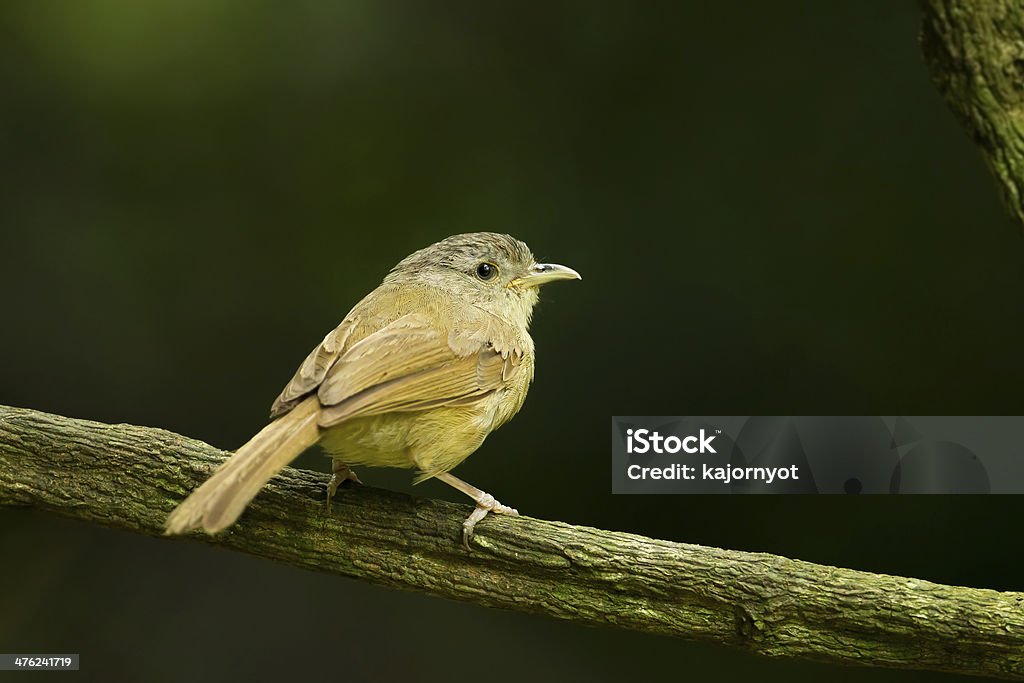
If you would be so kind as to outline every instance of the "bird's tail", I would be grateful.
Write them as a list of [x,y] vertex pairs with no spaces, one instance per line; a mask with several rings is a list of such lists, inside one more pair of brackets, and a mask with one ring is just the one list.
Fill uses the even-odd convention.
[[210,478],[183,501],[169,516],[166,522],[166,534],[181,534],[200,528],[212,534],[222,530],[234,523],[248,504],[270,479],[318,439],[319,430],[317,419],[320,405],[316,396],[310,396],[288,413],[267,425],[214,471]]

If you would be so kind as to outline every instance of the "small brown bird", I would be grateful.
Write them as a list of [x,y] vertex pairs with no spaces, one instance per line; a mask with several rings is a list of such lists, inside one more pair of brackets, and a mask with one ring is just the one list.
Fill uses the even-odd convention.
[[392,269],[380,286],[359,302],[310,354],[270,408],[273,421],[245,444],[169,515],[166,524],[167,534],[181,534],[200,528],[212,534],[232,525],[258,492],[275,474],[317,441],[333,459],[333,475],[328,488],[328,502],[344,479],[358,480],[348,465],[416,468],[416,483],[437,477],[475,500],[476,508],[463,524],[463,541],[467,548],[475,525],[490,512],[513,515],[519,513],[449,472],[477,449],[488,434],[510,420],[521,408],[534,374],[534,342],[527,331],[540,285],[557,280],[581,278],[575,270],[561,265],[536,263],[526,244],[508,235],[489,233],[458,234],[411,254]]

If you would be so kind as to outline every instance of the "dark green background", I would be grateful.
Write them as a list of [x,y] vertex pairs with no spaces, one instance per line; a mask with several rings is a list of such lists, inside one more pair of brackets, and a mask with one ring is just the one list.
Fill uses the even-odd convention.
[[[3,277],[0,402],[88,418],[161,426],[231,449],[262,426],[269,404],[310,348],[405,254],[451,233],[481,229],[512,232],[545,258],[577,267],[585,280],[548,288],[535,317],[538,378],[522,413],[457,472],[532,516],[956,584],[1020,590],[1019,497],[614,497],[610,494],[608,420],[612,414],[1021,414],[1024,246],[980,157],[932,86],[917,47],[918,12],[910,2],[654,3],[166,2],[6,2],[0,10],[0,261]],[[167,681],[281,678],[291,670],[317,679],[642,680],[653,678],[879,681],[949,679],[945,676],[765,660],[732,650],[505,613],[309,573],[187,542],[142,538],[18,510],[0,511],[0,651],[81,652],[83,680]],[[364,470],[367,483],[409,490],[409,473]],[[461,501],[460,495],[432,481],[415,493]],[[326,470],[326,460],[311,452],[301,464]]]

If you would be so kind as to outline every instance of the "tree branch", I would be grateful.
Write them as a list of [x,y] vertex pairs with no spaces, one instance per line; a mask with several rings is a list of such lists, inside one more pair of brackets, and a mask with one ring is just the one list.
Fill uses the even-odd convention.
[[[800,657],[827,662],[940,670],[1024,680],[1024,594],[960,587],[818,565],[771,555],[714,549],[529,518],[490,517],[479,525],[471,554],[460,548],[460,529],[467,507],[363,487],[338,495],[331,515],[323,507],[326,475],[289,468],[274,478],[232,530],[207,542],[302,567],[489,606],[551,616],[591,625],[603,625],[737,646],[762,655]],[[37,507],[66,517],[151,535],[161,535],[166,514],[228,454],[204,443],[158,429],[82,421],[34,411],[0,406],[0,505]]]
[[950,106],[982,150],[1003,191],[1004,198],[1014,218],[1024,227],[1024,2],[1020,0],[921,0],[923,19],[921,38],[922,48],[934,81]]

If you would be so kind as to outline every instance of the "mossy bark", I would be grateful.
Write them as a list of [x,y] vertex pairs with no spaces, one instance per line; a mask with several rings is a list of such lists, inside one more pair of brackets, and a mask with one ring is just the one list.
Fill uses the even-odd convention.
[[1019,224],[1024,228],[1024,0],[921,0],[923,19],[921,38],[922,48],[934,81],[950,106],[979,146],[998,181],[1010,212]]
[[[479,525],[471,553],[461,549],[460,532],[468,507],[363,487],[341,493],[329,514],[323,503],[327,475],[288,468],[268,485],[234,527],[214,539],[198,534],[193,538],[297,566],[480,604],[575,621],[737,646],[762,655],[798,657],[838,663],[937,670],[1024,679],[1024,594],[940,585],[924,581],[817,565],[781,557],[689,545],[529,518],[490,517]],[[74,519],[159,536],[167,514],[228,454],[201,442],[158,429],[82,421],[29,410],[0,407],[0,505],[32,506]]]

